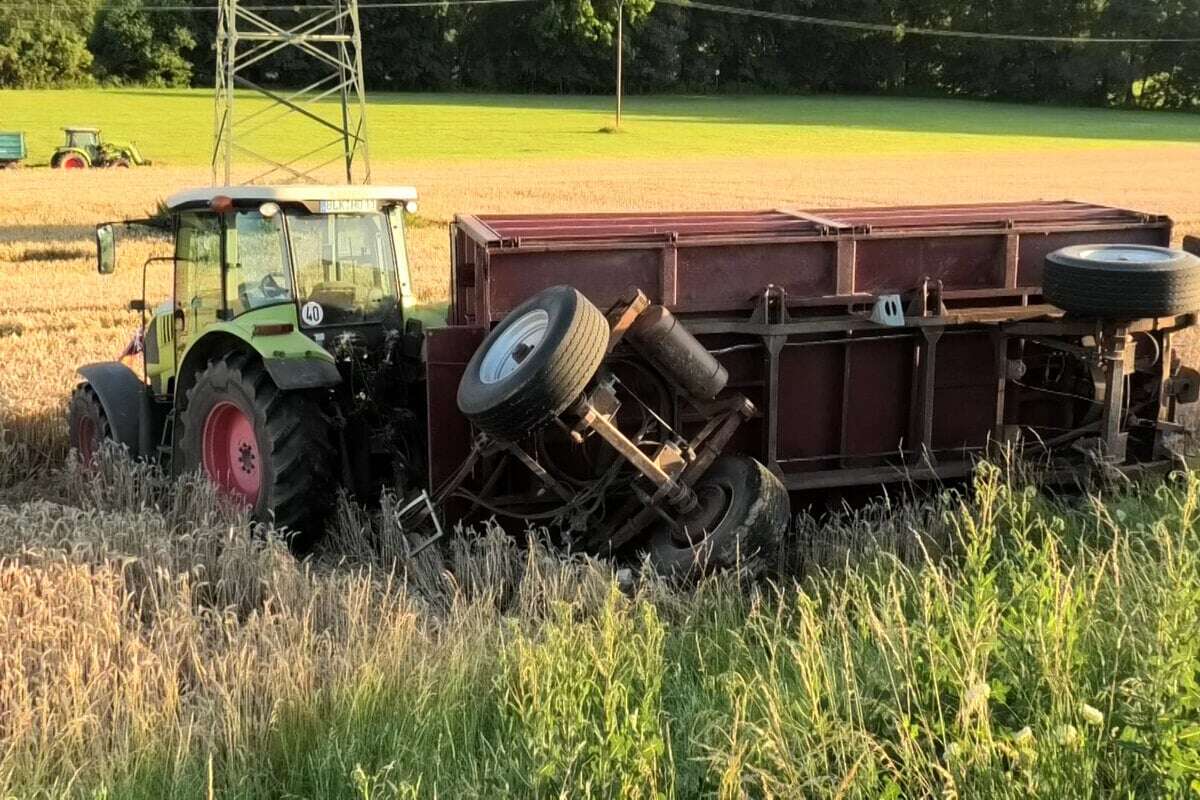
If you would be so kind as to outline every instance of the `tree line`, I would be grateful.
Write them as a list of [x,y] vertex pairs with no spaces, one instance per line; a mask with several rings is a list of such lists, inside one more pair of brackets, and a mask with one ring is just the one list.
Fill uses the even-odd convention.
[[[1062,36],[1164,38],[1200,37],[1200,0],[797,0],[715,0],[724,4],[763,11],[885,23],[887,32],[863,32],[683,7],[649,0],[535,0],[531,3],[361,9],[366,77],[370,91],[488,91],[552,93],[611,93],[617,8],[624,8],[624,80],[628,92],[849,92],[963,96],[1037,102],[1186,109],[1200,108],[1200,43],[1084,44],[931,37],[907,32],[919,28]],[[23,0],[0,0],[0,87],[62,86],[94,83],[209,87],[213,80],[215,13],[210,10],[151,12],[145,6],[213,5],[213,0],[59,0],[50,6]],[[285,53],[257,65],[260,82],[297,86],[309,82],[309,64]],[[273,17],[286,25],[291,14],[283,3]],[[278,0],[254,0],[254,5],[274,4]]]

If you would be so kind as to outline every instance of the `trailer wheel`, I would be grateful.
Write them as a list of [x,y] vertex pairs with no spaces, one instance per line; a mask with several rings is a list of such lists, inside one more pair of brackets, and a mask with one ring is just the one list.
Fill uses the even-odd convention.
[[790,505],[787,490],[777,476],[756,460],[741,456],[721,456],[694,486],[699,502],[697,508],[677,520],[675,527],[664,523],[651,530],[647,547],[650,563],[659,573],[677,577],[697,577],[706,573],[741,566],[753,573],[761,569],[767,556],[776,549],[789,523]]
[[1166,316],[1200,309],[1200,258],[1185,252],[1154,246],[1130,244],[1069,245],[1046,256],[1043,278],[1043,295],[1047,301],[1070,313],[1092,317],[1120,319]]
[[93,465],[104,441],[113,438],[111,425],[95,391],[89,383],[84,382],[78,385],[70,399],[68,409],[68,429],[70,445],[81,463],[88,467]]
[[518,440],[540,428],[575,402],[599,368],[607,349],[609,327],[603,314],[577,290],[568,286],[555,286],[542,291],[513,310],[488,335],[469,361],[456,396],[460,411],[481,431],[501,440]]
[[321,536],[335,493],[332,476],[334,459],[332,430],[315,399],[305,393],[280,391],[261,364],[240,352],[210,363],[197,377],[180,420],[180,471],[200,471],[227,496],[247,507],[256,521],[273,521],[292,532],[292,547],[303,552]]

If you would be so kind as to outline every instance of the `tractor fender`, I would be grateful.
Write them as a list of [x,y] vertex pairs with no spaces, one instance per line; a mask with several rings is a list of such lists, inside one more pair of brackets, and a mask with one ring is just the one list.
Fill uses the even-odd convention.
[[77,371],[93,388],[108,419],[115,440],[126,446],[131,454],[144,456],[141,433],[143,420],[149,420],[151,415],[149,389],[128,366],[118,362],[100,362],[79,367]]
[[273,358],[264,358],[263,362],[271,378],[279,389],[287,391],[303,389],[324,388],[335,386],[341,382],[341,375],[333,362],[322,359],[304,358],[279,359]]
[[235,322],[224,322],[213,325],[187,349],[180,365],[175,395],[186,397],[198,373],[211,360],[235,349],[240,349],[260,359],[279,389],[286,390],[321,388],[333,386],[342,381],[332,356],[310,339],[299,332],[260,338],[253,335],[254,324],[274,318],[247,314]]

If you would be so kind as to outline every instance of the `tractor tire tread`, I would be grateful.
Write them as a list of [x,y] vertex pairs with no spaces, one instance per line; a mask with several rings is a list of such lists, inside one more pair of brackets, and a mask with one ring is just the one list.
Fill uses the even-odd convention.
[[[234,386],[250,400],[260,449],[271,459],[259,502],[251,515],[256,521],[265,522],[273,520],[275,527],[289,530],[294,549],[305,551],[320,537],[335,495],[332,491],[334,451],[329,421],[314,397],[304,393],[280,391],[260,363],[243,353],[233,353],[212,361],[197,377],[188,394],[188,409],[194,408],[194,399],[204,390],[229,394]],[[186,470],[200,469],[199,443],[202,432],[195,428],[203,423],[186,410],[180,419],[182,467]]]

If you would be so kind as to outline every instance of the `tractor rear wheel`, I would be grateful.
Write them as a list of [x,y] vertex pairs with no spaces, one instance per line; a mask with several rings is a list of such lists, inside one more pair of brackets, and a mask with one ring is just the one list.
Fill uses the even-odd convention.
[[179,454],[181,471],[200,471],[226,495],[249,509],[254,519],[288,529],[294,549],[304,551],[320,538],[335,494],[333,484],[334,447],[330,424],[315,398],[305,393],[280,391],[261,364],[247,354],[237,353],[209,363],[187,395],[187,403],[180,420]]
[[78,385],[70,399],[68,409],[68,428],[70,445],[80,462],[87,466],[93,466],[104,442],[113,438],[112,430],[107,416],[93,387],[85,382]]
[[77,153],[68,153],[60,158],[57,163],[57,167],[61,169],[85,169],[89,166],[85,158],[81,155]]

